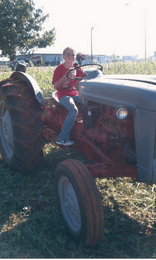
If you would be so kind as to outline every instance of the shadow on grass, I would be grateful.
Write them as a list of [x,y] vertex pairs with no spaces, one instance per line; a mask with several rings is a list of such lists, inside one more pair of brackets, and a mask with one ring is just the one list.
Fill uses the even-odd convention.
[[106,257],[117,258],[150,258],[156,256],[156,251],[155,247],[156,241],[156,231],[155,227],[149,229],[146,225],[141,224],[136,220],[131,218],[126,214],[122,213],[118,204],[112,196],[110,199],[113,203],[115,207],[111,211],[109,207],[105,207],[104,210],[105,225],[104,230],[103,245],[101,242],[101,247],[100,252],[103,246],[103,253],[105,254],[100,256]]

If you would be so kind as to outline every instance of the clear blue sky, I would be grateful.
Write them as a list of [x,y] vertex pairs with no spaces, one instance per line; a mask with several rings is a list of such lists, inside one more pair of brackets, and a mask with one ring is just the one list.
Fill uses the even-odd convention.
[[78,52],[82,52],[87,54],[91,54],[91,28],[94,27],[92,31],[93,47],[93,54],[113,55],[111,54],[120,55],[136,55],[143,58],[145,57],[145,38],[146,40],[146,49],[147,57],[153,55],[156,50],[156,0],[80,0],[76,1],[70,0],[33,0],[37,9],[42,7],[45,14],[49,13],[49,19],[43,26],[48,30],[55,27],[56,31],[56,38],[55,45],[51,47],[47,47],[46,49],[37,49],[38,52],[62,53],[63,49],[68,46],[72,47]]

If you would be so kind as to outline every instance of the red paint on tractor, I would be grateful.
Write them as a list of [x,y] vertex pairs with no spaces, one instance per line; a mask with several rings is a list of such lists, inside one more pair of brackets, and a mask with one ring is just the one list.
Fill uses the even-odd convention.
[[[114,108],[108,106],[100,105],[100,115],[96,116],[96,121],[92,127],[88,127],[86,130],[84,122],[91,119],[86,116],[84,118],[83,110],[81,106],[79,106],[79,112],[72,130],[72,136],[75,141],[74,148],[86,155],[87,160],[92,161],[97,163],[95,164],[87,166],[91,174],[95,178],[120,177],[131,177],[135,180],[137,180],[137,170],[135,165],[126,164],[124,159],[128,155],[124,148],[125,143],[134,139],[134,129],[133,118],[131,113],[126,120],[119,120],[115,117]],[[47,140],[55,143],[58,135],[63,125],[63,123],[68,113],[68,111],[64,108],[59,107],[55,100],[52,98],[45,100],[46,107],[43,107],[43,111],[41,117],[42,122],[44,126],[43,135]],[[93,109],[95,110],[95,106]]]

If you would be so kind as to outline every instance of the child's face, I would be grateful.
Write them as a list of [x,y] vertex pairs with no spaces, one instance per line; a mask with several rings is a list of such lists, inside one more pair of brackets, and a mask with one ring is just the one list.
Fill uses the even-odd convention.
[[67,65],[72,66],[74,62],[75,58],[75,54],[74,50],[70,49],[69,48],[63,56],[64,59]]

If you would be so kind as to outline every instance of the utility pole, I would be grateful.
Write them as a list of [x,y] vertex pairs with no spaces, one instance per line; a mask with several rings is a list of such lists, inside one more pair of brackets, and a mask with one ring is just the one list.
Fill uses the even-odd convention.
[[94,28],[92,26],[91,31],[91,62],[92,64],[93,56],[92,43],[92,31]]
[[144,10],[144,14],[145,22],[145,63],[146,61],[146,10]]

